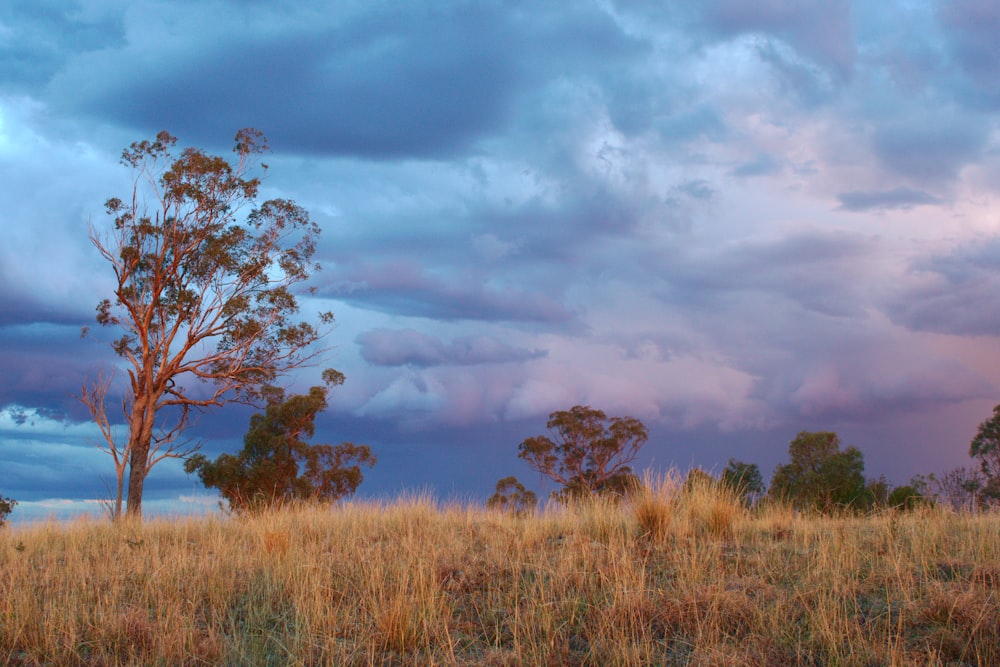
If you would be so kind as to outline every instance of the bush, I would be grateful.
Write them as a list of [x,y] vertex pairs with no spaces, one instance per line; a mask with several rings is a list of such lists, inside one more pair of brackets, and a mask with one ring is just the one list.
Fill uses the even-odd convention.
[[0,496],[0,526],[3,526],[7,517],[13,510],[17,503],[17,501],[11,498],[7,498]]

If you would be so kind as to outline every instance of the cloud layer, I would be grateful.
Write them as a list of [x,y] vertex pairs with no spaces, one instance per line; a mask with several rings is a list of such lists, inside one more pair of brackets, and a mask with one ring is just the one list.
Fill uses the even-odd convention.
[[[895,479],[965,463],[969,437],[996,400],[1000,355],[996,352],[1000,158],[1000,11],[984,0],[919,3],[802,2],[530,3],[515,6],[461,1],[402,7],[397,3],[172,2],[103,0],[70,4],[15,1],[0,6],[0,204],[5,241],[0,247],[0,410],[35,412],[64,427],[49,450],[13,421],[0,436],[9,471],[0,483],[35,503],[62,494],[74,502],[95,497],[93,480],[81,483],[78,465],[97,466],[81,432],[87,416],[73,396],[86,375],[114,364],[103,330],[79,337],[110,288],[110,275],[88,242],[88,228],[107,225],[101,202],[128,189],[128,174],[117,163],[122,146],[166,128],[186,143],[222,153],[237,128],[259,126],[274,147],[264,195],[295,198],[323,227],[315,292],[302,300],[308,313],[332,308],[339,319],[328,361],[349,377],[320,424],[321,438],[373,443],[381,460],[366,486],[373,493],[424,486],[482,497],[503,468],[524,475],[514,455],[519,439],[541,432],[548,412],[580,403],[642,418],[653,430],[646,463],[720,465],[731,455],[772,468],[799,429],[834,429],[868,454],[870,472]],[[205,415],[196,427],[210,455],[238,447],[249,412],[229,409]],[[149,487],[167,499],[198,492],[177,469],[166,469]],[[300,390],[319,378],[314,368],[290,380]],[[30,474],[52,482],[33,486],[22,479]]]

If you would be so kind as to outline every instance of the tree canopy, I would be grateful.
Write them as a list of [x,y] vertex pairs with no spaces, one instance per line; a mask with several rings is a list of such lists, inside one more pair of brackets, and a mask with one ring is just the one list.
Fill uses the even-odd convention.
[[523,514],[533,511],[537,505],[537,497],[535,493],[529,490],[514,476],[509,476],[498,481],[495,488],[495,492],[487,501],[487,508],[503,510],[516,514]]
[[314,386],[305,394],[287,397],[280,391],[271,392],[265,413],[252,416],[242,450],[235,455],[222,453],[214,462],[199,453],[186,460],[185,469],[188,473],[197,473],[205,487],[218,489],[232,511],[241,512],[263,510],[283,504],[305,501],[332,502],[354,493],[363,480],[361,466],[371,467],[377,462],[369,447],[346,442],[336,446],[325,444],[307,444],[306,439],[314,435],[316,415],[328,406],[328,395],[331,388],[343,382],[343,375],[335,371],[326,371],[327,386]]
[[856,507],[860,504],[867,504],[863,457],[861,451],[852,446],[841,451],[839,437],[833,432],[803,432],[796,435],[789,445],[790,463],[778,466],[771,483],[770,495],[791,503],[797,507],[828,512],[838,507]]
[[970,456],[978,460],[984,479],[980,493],[984,496],[995,500],[1000,498],[1000,404],[994,408],[991,418],[984,421],[979,425],[976,435],[970,444]]
[[525,439],[519,446],[519,457],[537,472],[552,479],[564,487],[552,496],[562,500],[604,492],[623,493],[633,486],[637,480],[629,466],[647,440],[648,431],[641,421],[631,417],[616,417],[609,419],[603,411],[579,404],[567,411],[557,411],[550,414],[547,426],[554,439],[541,435]]
[[[132,171],[132,190],[125,198],[109,198],[105,207],[114,224],[106,234],[92,227],[90,239],[115,273],[113,296],[98,303],[97,322],[119,332],[111,347],[124,361],[129,381],[125,405],[129,435],[122,449],[129,466],[127,516],[140,517],[144,482],[152,466],[166,456],[183,456],[191,447],[179,439],[193,412],[235,401],[260,405],[268,389],[284,372],[310,362],[319,351],[312,345],[325,334],[312,323],[293,320],[300,306],[292,288],[308,279],[317,266],[311,264],[319,228],[304,209],[288,199],[273,199],[258,203],[260,178],[253,174],[267,170],[259,158],[267,149],[266,139],[257,130],[245,129],[236,133],[233,162],[192,147],[173,155],[177,139],[163,131],[152,141],[135,142],[122,153],[122,163]],[[319,314],[319,325],[332,323],[332,314]],[[103,402],[91,412],[103,414]]]

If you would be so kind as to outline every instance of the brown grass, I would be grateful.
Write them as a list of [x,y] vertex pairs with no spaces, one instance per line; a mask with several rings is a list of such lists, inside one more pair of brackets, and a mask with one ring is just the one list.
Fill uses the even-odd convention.
[[523,518],[459,506],[441,507],[426,498],[284,511],[251,519],[214,518],[148,522],[138,528],[90,522],[22,527],[0,531],[0,665],[732,665],[1000,665],[1000,516],[955,514],[941,509],[860,517],[803,517],[777,507],[750,513],[736,499],[708,485],[681,491],[674,476],[647,481],[645,490],[626,503],[595,502],[572,508],[554,506]]

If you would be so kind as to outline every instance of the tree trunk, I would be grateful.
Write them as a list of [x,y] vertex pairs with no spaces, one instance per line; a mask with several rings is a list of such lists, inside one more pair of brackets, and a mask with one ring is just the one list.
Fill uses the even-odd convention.
[[143,487],[146,474],[146,450],[149,444],[144,448],[134,442],[129,467],[129,478],[126,517],[130,519],[141,520]]
[[119,466],[116,471],[117,475],[117,489],[113,514],[111,519],[115,522],[119,521],[122,516],[123,493],[124,485],[124,466]]
[[144,418],[144,416],[133,414],[130,439],[129,478],[126,511],[126,519],[141,520],[142,512],[142,501],[144,481],[148,473],[148,457],[152,436],[151,419]]

